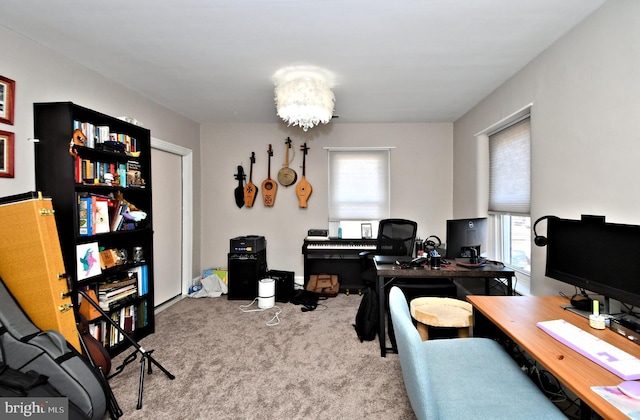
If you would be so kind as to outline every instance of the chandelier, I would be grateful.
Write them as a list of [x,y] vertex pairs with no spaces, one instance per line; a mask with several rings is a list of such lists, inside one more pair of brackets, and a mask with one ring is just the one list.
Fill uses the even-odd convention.
[[332,74],[326,70],[311,66],[290,66],[278,70],[273,77],[276,109],[277,115],[285,121],[288,125],[299,126],[305,131],[321,123],[326,124],[331,120],[333,114],[335,98],[331,89],[334,83]]

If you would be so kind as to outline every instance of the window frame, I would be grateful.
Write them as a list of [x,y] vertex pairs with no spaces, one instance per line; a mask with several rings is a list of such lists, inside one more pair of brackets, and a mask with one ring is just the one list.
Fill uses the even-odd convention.
[[[389,217],[390,213],[391,181],[391,151],[395,147],[324,147],[327,151],[328,185],[328,210],[329,236],[337,238],[339,226],[343,238],[361,238],[362,232],[361,225],[364,223],[369,223],[373,226],[371,234],[374,239],[377,235],[377,230],[379,221]],[[332,155],[332,153],[347,154],[353,153],[354,157],[358,154],[364,154],[371,153],[373,154],[380,153],[381,159],[381,163],[385,168],[385,172],[378,179],[379,183],[374,186],[383,191],[379,194],[381,198],[378,209],[376,211],[378,218],[366,217],[371,215],[364,212],[360,214],[351,210],[346,213],[355,213],[353,216],[341,217],[342,212],[336,210],[333,206],[337,205],[331,186],[336,184],[333,179],[335,175],[335,168],[332,167],[332,163],[337,155]]]
[[[506,266],[516,271],[517,276],[516,289],[520,294],[530,294],[531,256],[531,224],[530,205],[531,197],[529,196],[529,207],[526,212],[502,211],[489,210],[489,200],[490,188],[487,188],[487,207],[489,222],[489,246],[495,259],[505,262]],[[530,123],[529,132],[529,159],[531,159],[532,122],[531,115],[532,103],[524,107],[487,128],[476,134],[476,138],[486,140],[487,148],[491,148],[490,137],[528,119]],[[524,255],[529,259],[528,270],[524,267],[518,267],[511,264],[513,246],[512,217],[528,217],[528,229],[525,240],[529,242],[529,253]],[[491,154],[489,151],[487,165],[488,169],[487,178],[488,184],[491,171]],[[531,173],[529,173],[529,189],[531,186]]]

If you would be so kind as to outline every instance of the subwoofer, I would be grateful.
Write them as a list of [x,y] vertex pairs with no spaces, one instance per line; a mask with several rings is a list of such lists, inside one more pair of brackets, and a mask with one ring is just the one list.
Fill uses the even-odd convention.
[[258,297],[258,285],[260,280],[264,278],[267,270],[266,255],[266,248],[256,253],[251,254],[241,253],[228,253],[228,292],[227,296],[229,300],[252,300]]

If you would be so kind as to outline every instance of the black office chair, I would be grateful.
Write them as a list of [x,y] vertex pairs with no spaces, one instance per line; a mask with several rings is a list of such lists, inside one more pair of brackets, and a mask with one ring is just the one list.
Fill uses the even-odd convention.
[[373,260],[376,256],[388,256],[400,259],[411,258],[417,232],[417,222],[404,219],[384,219],[379,222],[378,233],[375,251],[366,251],[359,254],[362,261],[362,279],[365,285],[370,287],[375,288],[375,282],[376,272]]

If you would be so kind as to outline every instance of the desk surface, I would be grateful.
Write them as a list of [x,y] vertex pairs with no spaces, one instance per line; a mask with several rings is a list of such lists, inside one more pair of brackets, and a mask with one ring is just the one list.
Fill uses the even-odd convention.
[[392,264],[380,264],[376,262],[377,276],[394,277],[442,277],[446,278],[459,277],[476,277],[480,278],[495,277],[499,278],[504,277],[512,278],[515,274],[513,270],[497,264],[489,263],[482,267],[477,267],[469,268],[458,265],[453,261],[450,265],[443,266],[439,269],[431,269],[428,265],[416,268],[405,268]]
[[536,322],[557,319],[563,319],[635,356],[640,358],[640,346],[617,334],[608,329],[596,330],[589,327],[589,320],[563,309],[559,306],[567,303],[566,297],[554,296],[533,297],[529,296],[467,296],[468,301],[480,312],[496,325],[582,400],[606,419],[627,418],[624,414],[589,388],[593,386],[615,386],[624,380],[556,340],[536,326]]

